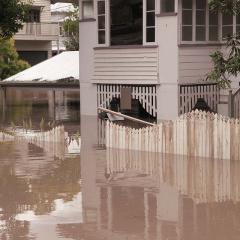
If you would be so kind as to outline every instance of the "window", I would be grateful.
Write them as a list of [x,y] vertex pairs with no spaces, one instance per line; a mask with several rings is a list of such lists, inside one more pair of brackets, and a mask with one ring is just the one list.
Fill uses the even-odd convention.
[[146,42],[155,42],[155,0],[146,0],[146,32]]
[[240,32],[240,15],[239,15],[237,16],[236,17],[236,34],[238,34],[239,36]]
[[219,29],[218,22],[219,24],[218,17],[218,12],[214,11],[211,11],[209,8],[209,41],[217,41],[219,38],[219,32],[218,27]]
[[161,13],[170,13],[175,12],[175,0],[161,0]]
[[[111,45],[131,45],[142,44],[143,42],[143,0],[110,0],[110,10],[111,16],[110,27],[111,37],[110,41]],[[148,18],[149,28],[149,41],[153,36],[152,29],[154,24],[151,14],[149,14],[149,20]]]
[[93,17],[93,0],[83,0],[82,3],[82,17],[83,19],[87,19]]
[[233,35],[233,16],[228,14],[222,14],[222,39],[226,38],[229,35]]
[[27,22],[40,22],[40,10],[38,9],[33,9],[29,10]]
[[196,37],[196,41],[205,41],[206,37],[206,0],[196,0],[196,12],[195,16],[196,28],[195,32],[196,34],[195,39]]
[[192,41],[193,29],[193,11],[192,0],[182,0],[182,41]]
[[106,42],[106,16],[105,1],[99,0],[101,1],[97,1],[98,18],[97,20],[98,24],[98,43],[101,44],[105,44]]

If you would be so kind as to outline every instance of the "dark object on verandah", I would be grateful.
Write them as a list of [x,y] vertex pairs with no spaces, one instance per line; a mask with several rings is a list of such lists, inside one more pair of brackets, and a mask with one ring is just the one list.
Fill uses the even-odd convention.
[[196,103],[193,109],[192,110],[192,111],[199,110],[209,112],[214,113],[214,112],[208,105],[204,99],[205,98],[198,98]]

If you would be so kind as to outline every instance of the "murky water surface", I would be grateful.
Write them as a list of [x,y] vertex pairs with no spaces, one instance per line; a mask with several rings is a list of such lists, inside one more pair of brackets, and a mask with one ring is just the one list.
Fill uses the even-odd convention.
[[27,121],[25,113],[28,113],[27,118],[31,118],[34,129],[38,129],[41,118],[46,119],[46,129],[48,123],[55,120],[58,124],[63,123],[70,135],[81,130],[82,142],[81,153],[67,154],[59,156],[56,152],[30,144],[13,142],[0,143],[0,239],[20,239],[53,240],[57,239],[100,240],[106,239],[113,240],[229,240],[240,239],[240,165],[238,161],[196,159],[190,159],[183,157],[105,149],[102,145],[103,139],[101,126],[96,118],[82,117],[80,130],[79,107],[74,95],[67,95],[63,98],[59,97],[58,109],[54,114],[46,103],[43,95],[40,102],[36,100],[15,104],[9,107],[2,119],[1,125],[5,128],[12,127],[13,123],[16,128],[21,128],[22,121]]

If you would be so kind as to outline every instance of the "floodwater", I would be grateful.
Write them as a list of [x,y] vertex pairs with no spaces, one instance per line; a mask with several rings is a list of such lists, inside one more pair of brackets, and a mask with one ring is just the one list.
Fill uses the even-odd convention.
[[[189,158],[177,156],[140,152],[105,149],[103,144],[104,140],[102,126],[97,118],[81,116],[81,129],[80,129],[79,110],[73,96],[68,96],[70,100],[62,101],[54,116],[57,123],[63,123],[69,133],[80,131],[82,140],[81,154],[67,154],[61,159],[56,154],[31,144],[10,142],[0,144],[0,239],[53,240],[57,239],[92,240],[234,240],[240,239],[240,162],[236,161]],[[39,107],[37,101],[32,105],[30,99],[27,104],[28,117],[31,117],[34,128],[38,128],[40,119],[44,116],[49,121],[53,121],[47,105],[40,102]],[[16,127],[21,127],[22,117],[26,106],[19,103],[9,107],[1,125],[7,128],[13,120]]]

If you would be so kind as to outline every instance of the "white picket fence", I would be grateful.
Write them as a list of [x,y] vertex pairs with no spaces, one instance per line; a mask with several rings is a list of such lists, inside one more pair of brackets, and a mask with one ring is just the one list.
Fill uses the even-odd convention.
[[165,121],[158,124],[156,126],[139,129],[135,129],[110,123],[106,123],[106,147],[124,149],[172,154],[183,155],[195,157],[200,157],[224,159],[231,159],[240,160],[240,127],[239,120],[226,118],[218,114],[208,113],[196,110],[190,113],[182,115],[176,121]]
[[12,134],[11,134],[4,132],[0,132],[0,143],[3,142],[7,142],[12,141],[21,142],[23,141],[28,143],[33,144],[43,149],[47,152],[52,154],[60,159],[64,159],[65,155],[68,154],[76,153],[80,153],[81,143],[81,137],[76,138],[69,137],[67,132],[65,132],[64,126],[58,126],[48,131],[42,132],[36,132],[28,130],[28,131],[23,130],[19,131],[16,131]]

